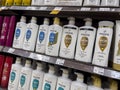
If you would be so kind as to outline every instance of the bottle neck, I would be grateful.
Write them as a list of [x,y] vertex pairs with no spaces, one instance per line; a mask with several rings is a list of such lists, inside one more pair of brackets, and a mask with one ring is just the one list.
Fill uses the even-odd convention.
[[30,68],[31,65],[29,64],[25,64],[25,68],[26,67]]
[[68,78],[68,74],[63,73],[63,75],[62,76],[66,78]]
[[38,66],[37,65],[37,70],[40,71],[42,70],[42,68]]
[[75,21],[74,20],[70,20],[69,23],[69,25],[75,25]]
[[49,73],[54,74],[54,71],[53,70],[49,70]]
[[91,26],[92,24],[92,22],[90,21],[86,21],[85,26]]
[[45,20],[43,23],[45,25],[49,25],[49,22]]

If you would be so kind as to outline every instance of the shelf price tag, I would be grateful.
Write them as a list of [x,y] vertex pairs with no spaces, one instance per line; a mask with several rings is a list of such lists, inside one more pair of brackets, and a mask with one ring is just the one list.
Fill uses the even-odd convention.
[[11,53],[13,53],[15,50],[16,49],[10,48],[9,48],[8,52]]
[[90,11],[91,9],[92,8],[87,8],[83,7],[85,8],[81,8],[81,11]]
[[32,53],[29,55],[29,59],[30,58],[38,60],[42,60],[42,55],[36,54],[37,53]]
[[63,7],[56,7],[49,13],[52,14],[57,14],[61,11]]
[[110,8],[100,8],[99,11],[110,11]]
[[111,71],[111,77],[113,78],[120,79],[120,72],[115,71]]
[[47,10],[47,7],[40,7],[39,10]]
[[56,64],[60,65],[64,65],[65,60],[63,59],[57,59]]
[[100,75],[104,75],[104,68],[97,67],[95,66],[93,70],[93,72]]
[[26,10],[36,10],[36,7],[29,7],[31,6],[27,7],[26,6]]
[[43,56],[42,61],[49,62],[50,58],[49,56]]

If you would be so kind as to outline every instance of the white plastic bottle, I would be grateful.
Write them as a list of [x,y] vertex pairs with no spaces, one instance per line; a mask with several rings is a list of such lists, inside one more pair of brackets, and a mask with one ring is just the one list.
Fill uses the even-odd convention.
[[42,70],[42,64],[38,62],[37,65],[37,69],[35,70],[33,70],[31,78],[30,90],[41,90],[42,89],[42,85],[43,81],[44,73]]
[[56,90],[70,90],[71,82],[71,81],[68,77],[68,70],[64,69],[63,68],[63,73],[61,77],[58,77],[57,85]]
[[57,76],[54,75],[54,67],[51,65],[49,65],[49,73],[44,74],[43,84],[42,89],[43,90],[55,90],[56,85],[57,81]]
[[22,49],[23,44],[26,30],[27,26],[26,28],[27,24],[26,26],[26,17],[22,16],[21,17],[20,22],[17,23],[14,36],[13,43],[13,47],[16,48]]
[[20,74],[22,66],[21,63],[21,58],[17,57],[16,60],[15,64],[12,65],[10,76],[9,80],[8,89],[9,90],[17,90],[18,87]]
[[77,75],[77,80],[76,81],[72,81],[71,88],[70,90],[87,90],[87,86],[84,82],[83,84],[84,76],[80,73],[76,73]]
[[68,25],[64,25],[63,27],[63,31],[61,43],[60,50],[60,55],[58,56],[62,57],[72,59],[74,58],[75,48],[77,38],[78,32],[78,28],[79,27],[75,26],[75,18],[73,17],[69,17],[68,20],[69,20],[69,24]]
[[31,22],[27,24],[27,27],[24,41],[23,45],[23,49],[26,50],[30,51],[34,51],[35,47],[35,45],[37,37],[38,29],[38,25],[36,24],[37,22],[37,18],[36,17],[32,17]]
[[99,28],[98,29],[96,41],[94,54],[93,59],[92,65],[93,64],[106,67],[108,66],[108,58],[111,44],[113,32],[113,27],[114,23],[110,21],[103,21],[99,22]]
[[30,83],[32,71],[33,70],[29,67],[31,67],[31,61],[30,60],[26,60],[25,68],[24,66],[21,70],[20,76],[18,89],[16,90],[30,90],[29,87],[30,87]]
[[43,5],[44,1],[45,0],[32,0],[31,6],[32,5],[39,5],[37,6],[42,5]]
[[38,36],[37,39],[36,48],[36,52],[41,53],[45,53],[45,47],[48,34],[49,23],[49,19],[48,18],[44,18],[44,20],[43,25],[40,25],[39,30]]
[[85,26],[80,27],[78,37],[76,49],[75,59],[79,61],[90,63],[92,59],[93,46],[94,46],[96,32],[96,28],[95,28],[91,26],[92,24],[92,19],[88,18],[86,18],[85,20],[84,18],[85,24]]
[[56,17],[55,19],[54,17],[54,21],[53,25],[50,25],[49,28],[48,35],[46,43],[46,49],[45,53],[48,55],[54,56],[58,56],[59,48],[61,39],[62,31],[62,27],[58,24],[60,24],[60,19]]
[[58,0],[44,0],[44,5],[56,5],[57,1]]

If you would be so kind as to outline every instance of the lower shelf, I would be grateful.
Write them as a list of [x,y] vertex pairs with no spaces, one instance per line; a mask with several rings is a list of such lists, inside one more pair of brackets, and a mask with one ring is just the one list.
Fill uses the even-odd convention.
[[87,64],[85,63],[72,60],[69,60],[57,57],[53,57],[45,55],[43,55],[36,53],[23,50],[11,48],[9,47],[4,47],[0,46],[0,51],[6,53],[19,56],[22,57],[23,57],[31,59],[45,62],[58,65],[63,66],[70,68],[76,69],[82,71],[94,74],[99,74],[97,75],[105,76],[111,78],[120,80],[120,71],[113,70],[115,69],[101,67],[90,64]]

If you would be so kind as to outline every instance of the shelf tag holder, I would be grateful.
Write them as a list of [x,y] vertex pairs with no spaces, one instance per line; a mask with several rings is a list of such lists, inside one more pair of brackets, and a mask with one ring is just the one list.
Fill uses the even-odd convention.
[[62,7],[56,7],[49,13],[51,14],[55,14],[55,15],[59,14],[59,12],[64,8]]
[[57,65],[64,65],[65,60],[64,59],[60,59],[58,58],[56,62]]
[[93,72],[100,75],[104,75],[104,68],[97,67],[95,66],[93,70]]
[[15,50],[16,49],[10,48],[9,48],[7,52],[9,53],[13,53]]

